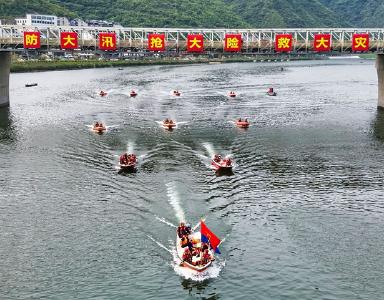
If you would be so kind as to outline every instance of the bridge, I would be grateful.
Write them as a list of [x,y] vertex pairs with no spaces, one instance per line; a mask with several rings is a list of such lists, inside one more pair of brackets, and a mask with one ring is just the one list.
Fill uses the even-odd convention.
[[384,28],[330,28],[292,29],[195,29],[157,28],[135,28],[93,27],[59,26],[45,27],[34,27],[10,25],[0,25],[0,49],[7,49],[18,50],[23,49],[23,33],[30,31],[38,31],[41,35],[41,50],[51,50],[55,49],[60,50],[60,34],[63,32],[76,32],[79,38],[79,48],[85,50],[93,50],[97,49],[97,43],[100,33],[115,33],[117,46],[118,50],[146,50],[148,42],[148,35],[154,33],[161,33],[165,35],[166,46],[168,51],[181,51],[186,50],[187,36],[190,34],[200,34],[204,37],[205,50],[211,51],[215,50],[218,51],[223,50],[223,42],[226,34],[237,34],[241,35],[242,43],[242,52],[274,52],[276,36],[279,34],[287,34],[292,35],[292,52],[304,52],[313,51],[313,41],[316,34],[330,34],[332,41],[332,50],[347,53],[352,51],[352,38],[355,33],[367,33],[369,36],[369,51],[382,51],[384,48]]
[[[164,47],[161,51],[168,53],[188,51],[189,35],[198,35],[204,40],[204,51],[199,53],[224,52],[229,51],[231,55],[271,53],[283,53],[300,54],[321,52],[332,53],[372,52],[377,54],[376,66],[378,75],[379,93],[378,107],[384,108],[384,49],[384,28],[328,28],[260,29],[195,29],[159,28],[87,27],[67,26],[35,27],[8,25],[0,25],[0,106],[9,105],[9,86],[10,52],[27,51],[24,38],[25,33],[35,32],[39,33],[40,40],[38,49],[32,50],[37,52],[58,51],[70,51],[63,48],[61,37],[62,33],[76,33],[77,40],[76,51],[100,51],[100,38],[106,34],[113,34],[116,44],[113,50],[117,52],[133,51],[142,52],[151,52],[149,36],[155,34],[159,34],[163,37]],[[232,51],[227,49],[227,39],[228,35],[237,36],[241,42],[238,49]],[[364,35],[366,42],[363,49],[356,47],[355,40],[357,35]],[[318,48],[316,42],[325,42],[324,35],[329,43],[325,49]],[[281,36],[287,39],[280,50],[278,40]],[[322,36],[322,40],[317,40],[318,36]]]

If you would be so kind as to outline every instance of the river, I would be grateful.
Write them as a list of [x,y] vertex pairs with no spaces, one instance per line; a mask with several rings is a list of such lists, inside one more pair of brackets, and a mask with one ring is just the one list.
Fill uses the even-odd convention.
[[[11,105],[9,111],[0,111],[0,299],[350,299],[381,299],[384,292],[384,191],[384,115],[377,111],[377,79],[373,61],[350,60],[174,66],[151,66],[28,73],[11,75]],[[206,224],[224,241],[220,247],[222,253],[209,271],[197,276],[180,268],[175,260],[175,225],[184,218],[193,225],[206,216]],[[209,158],[214,152],[232,156],[235,165],[232,176],[218,176],[209,168]],[[118,156],[126,150],[133,151],[139,156],[138,172],[129,174],[118,173]],[[96,120],[104,121],[109,128],[103,136],[92,133],[88,127]],[[159,124],[166,116],[181,123],[173,132],[164,131]],[[247,117],[252,124],[248,130],[237,129],[232,122],[239,117]],[[272,85],[279,95],[271,98],[264,93]],[[237,91],[238,97],[230,100],[226,95],[229,90]],[[172,97],[169,92],[179,88],[182,97]],[[38,87],[24,88],[27,82],[38,82]],[[133,87],[139,94],[135,99],[128,96]],[[105,98],[98,95],[101,88],[109,93]]]

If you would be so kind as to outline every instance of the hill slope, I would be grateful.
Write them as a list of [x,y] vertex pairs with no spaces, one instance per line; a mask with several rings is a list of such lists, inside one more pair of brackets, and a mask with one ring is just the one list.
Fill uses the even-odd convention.
[[384,27],[384,2],[380,0],[212,0],[208,1],[204,0],[0,0],[0,18],[22,16],[28,13],[54,14],[59,16],[78,17],[85,19],[100,19],[118,22],[125,26],[144,27],[190,27],[201,28],[205,27],[218,28],[281,28],[304,27]]
[[328,7],[341,16],[341,18],[348,19],[354,26],[361,27],[384,27],[384,1],[380,0],[319,0]]
[[337,27],[351,25],[346,22],[341,20],[337,15],[317,0],[288,0],[225,0],[234,5],[237,11],[243,18],[246,21],[256,28],[261,28],[312,27]]

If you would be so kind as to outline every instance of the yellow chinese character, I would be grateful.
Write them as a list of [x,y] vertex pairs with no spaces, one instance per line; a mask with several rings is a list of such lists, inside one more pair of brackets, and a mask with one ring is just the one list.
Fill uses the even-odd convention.
[[102,47],[109,48],[113,48],[114,46],[113,40],[112,36],[102,36]]
[[37,35],[35,34],[27,34],[26,37],[26,45],[29,45],[36,46],[38,43]]
[[71,37],[71,35],[68,35],[62,39],[66,42],[64,42],[64,46],[69,46],[67,45],[74,46],[75,46],[74,40],[75,42],[76,38],[75,37]]
[[358,37],[356,38],[355,39],[355,48],[367,48],[367,43],[366,45],[367,39],[368,38],[362,37]]
[[280,49],[285,48],[289,48],[290,39],[285,37],[281,37],[283,38],[279,38],[278,41],[278,48]]
[[151,40],[151,48],[162,48],[163,46],[163,40],[159,37],[152,37]]
[[328,48],[329,46],[329,40],[328,40],[323,37],[321,37],[321,39],[316,41],[317,43],[316,48],[325,47],[323,48]]
[[203,41],[201,40],[199,40],[195,37],[192,41],[191,39],[191,43],[190,48],[194,48],[195,47],[200,49],[202,47],[200,43]]
[[231,38],[227,38],[227,48],[232,48],[236,49],[239,48],[239,40],[235,37]]

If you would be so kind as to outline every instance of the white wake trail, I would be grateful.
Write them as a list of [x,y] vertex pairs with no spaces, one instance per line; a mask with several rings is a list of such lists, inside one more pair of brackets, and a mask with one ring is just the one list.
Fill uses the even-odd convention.
[[167,193],[169,201],[169,202],[175,211],[176,215],[177,219],[178,217],[179,222],[185,222],[185,217],[184,212],[180,204],[180,199],[177,191],[176,186],[174,182],[170,182],[166,184],[167,189]]

